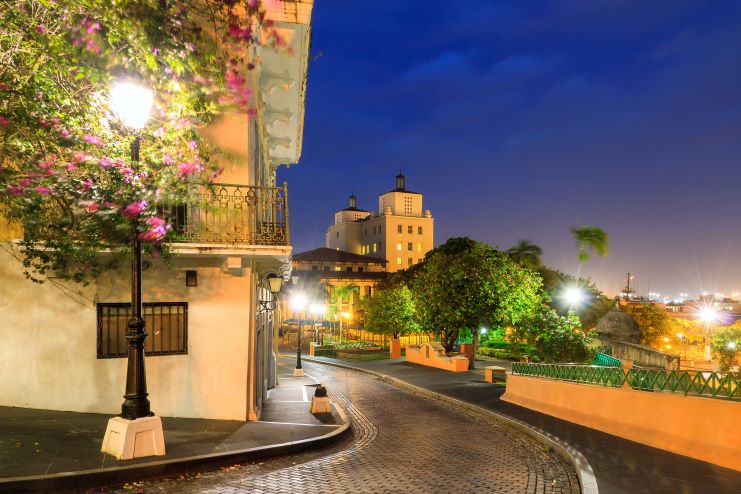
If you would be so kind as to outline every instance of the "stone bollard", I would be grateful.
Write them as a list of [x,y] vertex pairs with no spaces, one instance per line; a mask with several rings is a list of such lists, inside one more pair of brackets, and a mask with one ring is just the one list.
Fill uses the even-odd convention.
[[401,358],[401,343],[399,339],[391,339],[389,348],[390,354],[390,359],[396,359]]
[[315,348],[317,345],[318,344],[314,342],[310,342],[309,353],[309,354],[311,357],[315,356]]
[[470,360],[468,361],[473,361],[474,357],[474,352],[473,343],[460,343],[459,350],[459,352],[465,356]]
[[314,395],[312,397],[310,412],[313,414],[326,413],[331,413],[330,399],[327,395],[327,391],[325,387],[319,384],[316,388]]

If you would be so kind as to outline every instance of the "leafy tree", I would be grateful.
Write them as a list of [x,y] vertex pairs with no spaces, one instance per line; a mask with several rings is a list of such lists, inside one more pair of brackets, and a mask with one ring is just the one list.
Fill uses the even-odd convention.
[[358,285],[351,283],[330,287],[329,294],[329,299],[328,316],[333,317],[338,314],[339,314],[341,305],[343,300],[349,302],[352,297],[357,301],[360,294],[360,288]]
[[533,312],[540,304],[540,277],[514,262],[506,255],[483,243],[466,238],[454,238],[428,253],[425,260],[412,282],[412,293],[422,329],[438,335],[447,352],[451,351],[461,329],[466,328],[473,330],[474,346],[476,345],[480,326],[497,327],[518,324],[532,317]]
[[[133,229],[151,251],[165,254],[172,235],[169,221],[155,205],[184,202],[191,196],[194,182],[210,182],[221,170],[212,157],[214,149],[197,131],[224,110],[255,114],[246,74],[253,66],[251,45],[264,42],[281,44],[276,31],[265,18],[259,0],[124,1],[113,4],[106,0],[27,0],[3,2],[0,16],[0,209],[11,222],[23,228],[22,254],[27,276],[39,282],[48,271],[80,282],[116,265],[127,253],[119,247],[130,244]],[[123,78],[136,80],[154,90],[154,116],[141,132],[142,152],[140,162],[130,162],[129,137],[110,108],[108,94],[114,81]],[[98,256],[104,249],[113,251],[109,256]]]
[[549,268],[542,265],[538,270],[543,280],[544,301],[561,315],[565,315],[569,309],[564,304],[561,299],[562,294],[570,287],[579,286],[585,293],[585,300],[580,306],[573,308],[581,322],[581,327],[585,329],[593,329],[601,317],[611,310],[614,305],[613,300],[608,297],[593,283],[589,279],[578,278],[560,271]]
[[507,254],[516,262],[529,269],[536,270],[542,266],[542,249],[538,246],[529,242],[528,240],[519,240],[519,242],[513,247],[507,250]]
[[633,317],[636,321],[641,332],[641,343],[645,345],[657,345],[662,337],[670,335],[672,331],[672,325],[670,319],[664,310],[652,304],[628,304],[622,307],[623,311]]
[[737,357],[741,348],[741,328],[735,325],[716,330],[713,342],[713,347],[720,360],[719,364],[721,372],[727,372],[732,370],[737,363]]
[[373,333],[391,335],[394,339],[403,334],[412,333],[418,330],[414,305],[411,292],[405,285],[400,287],[377,291],[375,296],[365,300],[364,304],[365,312],[366,328]]
[[543,305],[533,319],[529,328],[530,338],[530,343],[534,345],[540,359],[546,362],[560,362],[583,363],[589,361],[594,355],[594,349],[591,344],[593,334],[578,329],[580,324],[579,318],[573,311],[569,311],[565,316],[560,316],[550,307]]
[[608,236],[606,232],[600,228],[592,226],[586,225],[579,227],[571,227],[570,230],[577,245],[577,257],[579,264],[577,277],[581,270],[582,264],[588,260],[595,253],[602,257],[608,256]]

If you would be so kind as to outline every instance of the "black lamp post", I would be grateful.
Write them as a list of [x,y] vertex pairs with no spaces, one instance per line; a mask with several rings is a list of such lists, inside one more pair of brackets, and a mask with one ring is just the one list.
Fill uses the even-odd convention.
[[292,299],[292,306],[296,313],[298,322],[297,335],[296,360],[296,370],[295,374],[299,374],[302,372],[301,355],[301,314],[306,305],[306,298],[301,294],[295,294]]
[[[146,338],[145,322],[142,316],[142,278],[141,267],[142,263],[141,244],[139,237],[139,222],[137,217],[132,222],[131,306],[132,315],[127,324],[128,358],[126,386],[121,415],[124,419],[132,420],[153,415],[148,398],[144,354],[144,342]],[[127,128],[136,130],[143,128],[149,118],[153,96],[151,90],[129,82],[119,82],[111,90],[111,103],[114,110]],[[139,162],[140,137],[137,132],[131,145],[131,162]]]

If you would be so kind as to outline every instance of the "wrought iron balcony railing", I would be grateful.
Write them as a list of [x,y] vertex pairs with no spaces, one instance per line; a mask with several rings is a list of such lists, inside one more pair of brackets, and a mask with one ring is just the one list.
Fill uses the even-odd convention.
[[288,220],[287,183],[280,187],[261,187],[232,184],[209,184],[201,187],[196,200],[186,204],[161,206],[164,216],[172,225],[175,242],[214,244],[271,245],[290,245]]

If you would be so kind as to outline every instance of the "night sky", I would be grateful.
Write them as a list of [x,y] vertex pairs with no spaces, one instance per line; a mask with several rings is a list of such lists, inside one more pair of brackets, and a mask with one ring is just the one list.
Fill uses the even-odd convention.
[[288,180],[292,238],[296,253],[321,246],[335,210],[345,208],[348,195],[354,190],[362,209],[376,210],[378,194],[392,189],[400,166],[407,177],[407,189],[424,193],[424,206],[434,213],[436,245],[453,236],[468,236],[507,249],[522,237],[543,247],[545,264],[575,274],[577,253],[568,227],[589,224],[604,228],[610,236],[610,256],[590,260],[583,271],[609,294],[620,290],[626,270],[634,274],[639,292],[657,291],[663,294],[741,291],[741,1],[611,1],[607,0],[505,1],[318,0],[315,4],[302,159],[298,165],[279,170],[279,181]]

